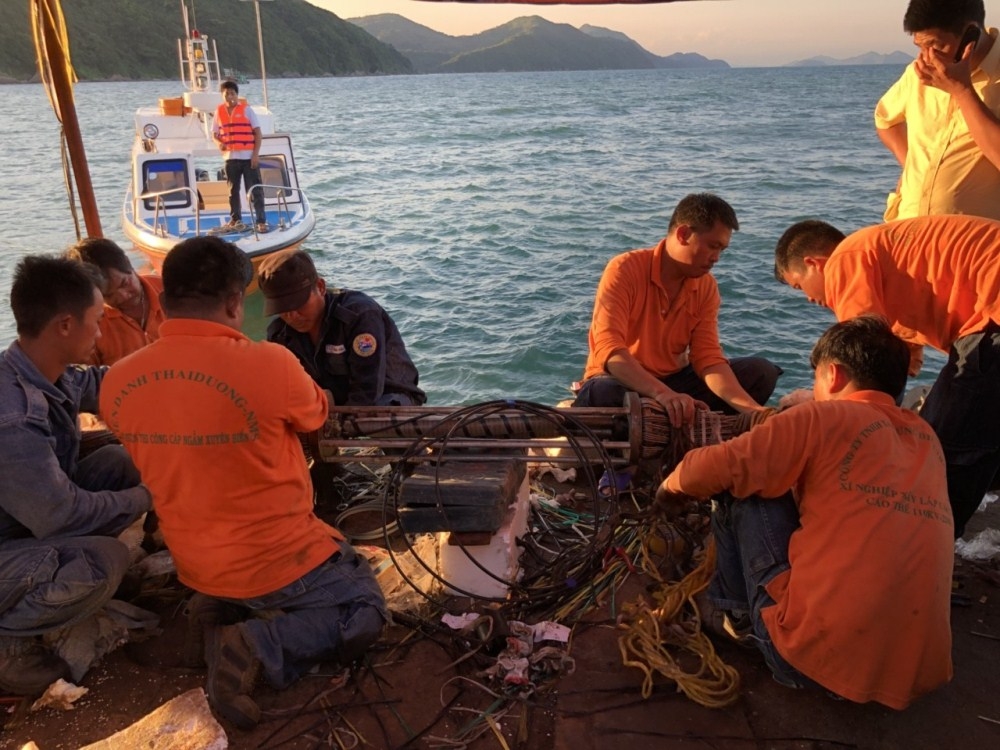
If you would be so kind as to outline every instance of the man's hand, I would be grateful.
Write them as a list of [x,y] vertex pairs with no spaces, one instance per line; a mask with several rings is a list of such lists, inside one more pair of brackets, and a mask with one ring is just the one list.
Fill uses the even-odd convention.
[[672,520],[685,514],[691,506],[696,506],[691,510],[695,510],[701,501],[689,495],[668,489],[665,480],[657,489],[655,497],[655,509],[661,513],[667,520]]
[[655,395],[654,399],[663,409],[671,425],[676,428],[686,425],[693,424],[697,410],[708,410],[707,404],[688,395],[670,390],[663,390]]
[[779,409],[785,409],[800,404],[810,402],[814,400],[814,395],[812,389],[796,389],[780,397],[778,404]]
[[921,83],[941,90],[953,96],[972,88],[970,63],[969,59],[972,53],[971,44],[969,49],[963,50],[962,57],[956,62],[940,51],[929,48],[922,48],[914,64],[914,70]]

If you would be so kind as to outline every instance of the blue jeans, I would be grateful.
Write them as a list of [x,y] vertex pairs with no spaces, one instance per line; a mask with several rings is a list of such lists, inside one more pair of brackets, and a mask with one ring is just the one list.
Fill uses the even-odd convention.
[[750,638],[762,653],[768,666],[779,682],[800,687],[816,684],[789,664],[776,650],[761,615],[763,609],[776,604],[764,588],[776,576],[789,569],[788,550],[791,534],[800,527],[798,510],[790,493],[776,499],[763,499],[755,496],[739,501],[726,492],[715,498],[716,506],[712,516],[712,526],[717,555],[716,570],[708,589],[709,596],[716,607],[733,612],[749,614],[753,625],[753,634]]
[[[744,357],[730,360],[729,364],[743,389],[759,404],[764,405],[774,391],[778,377],[782,374],[781,368],[761,357]],[[596,376],[585,381],[573,404],[574,407],[619,407],[623,405],[627,388],[612,376]],[[711,391],[690,365],[677,372],[662,378],[662,382],[676,392],[683,393],[706,403],[711,410],[733,415],[736,411]]]
[[357,659],[379,636],[389,618],[382,593],[367,561],[345,542],[340,542],[340,551],[308,573],[285,587],[261,597],[225,600],[269,616],[245,621],[238,625],[257,659],[261,662],[264,675],[272,686],[279,689],[288,686],[320,661],[335,660],[345,665]]
[[958,339],[952,346],[948,360],[926,398],[920,414],[933,428],[941,443],[945,454],[949,497],[954,519],[956,539],[963,534],[967,522],[976,511],[1000,470],[1000,325],[991,322],[984,330]]
[[[41,539],[29,537],[4,541],[0,550],[0,635],[23,637],[33,636],[75,624],[99,610],[114,595],[128,567],[129,555],[127,546],[113,537],[126,529],[126,524],[120,527],[101,529],[103,535],[71,536]],[[120,444],[101,448],[79,462],[73,480],[79,486],[90,491],[127,489],[139,483],[138,472]]]
[[[249,191],[252,186],[262,183],[259,168],[251,167],[251,159],[226,159],[225,164],[225,173],[230,192],[230,198],[229,202],[231,219],[235,222],[242,221],[242,204],[240,190],[240,184],[242,179],[244,190]],[[263,188],[254,191],[251,197],[255,223],[266,223]]]

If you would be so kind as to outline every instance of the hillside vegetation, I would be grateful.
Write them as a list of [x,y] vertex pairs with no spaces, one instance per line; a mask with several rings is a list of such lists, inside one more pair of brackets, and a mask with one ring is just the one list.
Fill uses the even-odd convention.
[[[66,0],[62,4],[67,24],[73,63],[81,80],[116,80],[170,79],[178,76],[177,39],[184,36],[179,0]],[[410,62],[394,49],[333,14],[301,0],[260,3],[267,71],[269,76],[317,76],[412,72]],[[254,4],[237,0],[197,0],[191,25],[216,41],[221,65],[246,72],[251,77],[259,76],[259,57]],[[31,80],[38,77],[27,0],[4,0],[0,5],[0,79]]]

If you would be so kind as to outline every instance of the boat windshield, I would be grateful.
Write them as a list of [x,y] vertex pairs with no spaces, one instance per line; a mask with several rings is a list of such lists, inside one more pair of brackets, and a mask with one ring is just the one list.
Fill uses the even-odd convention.
[[[186,160],[181,159],[147,160],[143,165],[143,195],[159,194],[179,188],[189,187],[187,164]],[[168,192],[162,196],[163,204],[168,207],[187,207],[191,205],[191,193],[186,190],[178,190],[174,192]],[[156,197],[144,199],[144,204],[147,209],[153,209],[156,204]]]

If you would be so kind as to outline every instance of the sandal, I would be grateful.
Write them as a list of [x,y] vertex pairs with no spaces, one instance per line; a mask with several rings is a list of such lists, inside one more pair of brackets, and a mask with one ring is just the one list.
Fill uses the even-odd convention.
[[630,487],[633,476],[633,472],[627,469],[626,470],[615,472],[611,475],[608,471],[605,471],[600,478],[598,485],[598,492],[601,497],[610,497],[614,494],[621,493]]
[[261,222],[262,223],[257,223],[256,228],[257,233],[262,234],[267,233],[271,230],[268,224]]

